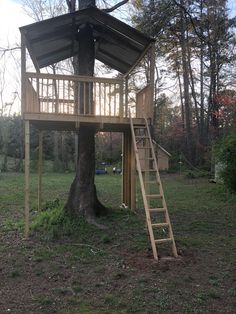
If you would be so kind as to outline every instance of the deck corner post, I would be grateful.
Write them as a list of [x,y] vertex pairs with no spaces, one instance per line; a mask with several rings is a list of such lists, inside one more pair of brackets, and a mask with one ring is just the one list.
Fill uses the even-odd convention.
[[41,211],[42,209],[42,169],[43,151],[43,133],[40,129],[39,134],[39,139],[38,156],[38,211]]
[[123,162],[122,169],[123,179],[122,192],[123,190],[122,198],[122,202],[132,210],[136,210],[136,189],[135,178],[136,174],[135,165],[135,158],[132,140],[131,132],[124,132],[123,135]]
[[135,212],[136,210],[136,167],[135,152],[133,143],[131,138],[131,206],[131,210]]
[[128,115],[128,93],[129,89],[128,88],[128,83],[129,77],[128,75],[125,79],[125,116],[127,119]]
[[153,122],[154,114],[154,108],[155,102],[154,104],[155,88],[155,43],[152,43],[150,51],[150,78],[151,96],[151,119]]
[[25,220],[24,235],[25,239],[28,239],[29,235],[29,184],[30,164],[30,125],[29,120],[26,120],[25,123],[25,185],[24,194],[25,200],[24,219]]
[[120,85],[120,102],[119,113],[119,117],[122,118],[124,117],[124,85],[122,80],[122,83]]
[[23,34],[21,34],[21,109],[22,117],[24,113],[26,108],[26,49],[25,38]]

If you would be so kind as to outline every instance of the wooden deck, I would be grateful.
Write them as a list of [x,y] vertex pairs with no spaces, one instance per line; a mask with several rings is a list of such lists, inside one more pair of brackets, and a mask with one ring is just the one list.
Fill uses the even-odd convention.
[[[123,131],[129,127],[129,118],[130,112],[134,120],[134,124],[144,125],[143,114],[150,118],[152,117],[151,104],[151,90],[149,85],[136,94],[129,95],[123,79],[118,79],[91,77],[87,77],[70,75],[59,75],[35,73],[26,73],[24,82],[25,90],[25,101],[22,106],[22,111],[24,120],[28,120],[40,129],[49,129],[74,130],[83,124],[94,124],[100,131]],[[136,99],[136,102],[129,102],[130,98]]]

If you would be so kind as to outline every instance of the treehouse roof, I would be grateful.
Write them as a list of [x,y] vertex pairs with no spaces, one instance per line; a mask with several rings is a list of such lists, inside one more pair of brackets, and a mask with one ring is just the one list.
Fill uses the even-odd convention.
[[142,33],[112,16],[94,7],[89,8],[66,14],[31,24],[20,28],[21,33],[25,36],[26,44],[32,60],[37,69],[42,68],[71,57],[77,55],[80,39],[79,30],[82,25],[88,23],[93,26],[93,34],[95,42],[95,58],[100,61],[123,74],[127,73],[135,66],[154,40],[146,36]]

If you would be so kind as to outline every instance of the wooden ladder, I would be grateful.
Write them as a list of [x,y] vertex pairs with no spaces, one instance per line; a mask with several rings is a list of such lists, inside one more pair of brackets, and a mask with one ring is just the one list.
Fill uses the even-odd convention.
[[[172,252],[174,257],[178,256],[171,224],[165,199],[159,172],[155,153],[149,127],[147,119],[145,117],[145,126],[134,126],[133,121],[131,116],[130,120],[131,130],[135,153],[137,169],[139,177],[142,194],[146,217],[146,221],[153,253],[154,259],[158,261],[158,256],[157,249],[160,243],[171,243]],[[160,238],[160,234],[155,234],[162,232],[166,235]],[[154,188],[156,192],[153,192]]]

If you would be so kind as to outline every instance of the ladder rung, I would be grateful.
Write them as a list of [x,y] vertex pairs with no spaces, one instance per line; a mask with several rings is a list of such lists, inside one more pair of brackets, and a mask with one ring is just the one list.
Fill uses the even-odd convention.
[[142,172],[156,172],[158,170],[154,169],[141,169]]
[[153,147],[149,146],[144,146],[140,147],[136,147],[139,149],[151,149]]
[[136,135],[135,134],[135,138],[142,139],[149,139],[149,137],[148,136]]
[[155,240],[155,243],[160,244],[161,243],[172,242],[172,239],[170,238],[164,238],[166,239],[161,239]]
[[151,212],[164,212],[167,210],[164,208],[149,208],[148,210]]
[[159,185],[161,183],[157,181],[144,181],[145,184],[155,184]]
[[147,194],[146,197],[150,198],[154,198],[161,199],[163,196],[159,194]]
[[169,224],[167,223],[155,223],[151,225],[153,226],[151,227],[157,227],[158,228],[165,227],[169,227]]
[[150,157],[146,158],[139,158],[139,160],[154,160],[154,158],[153,157]]

